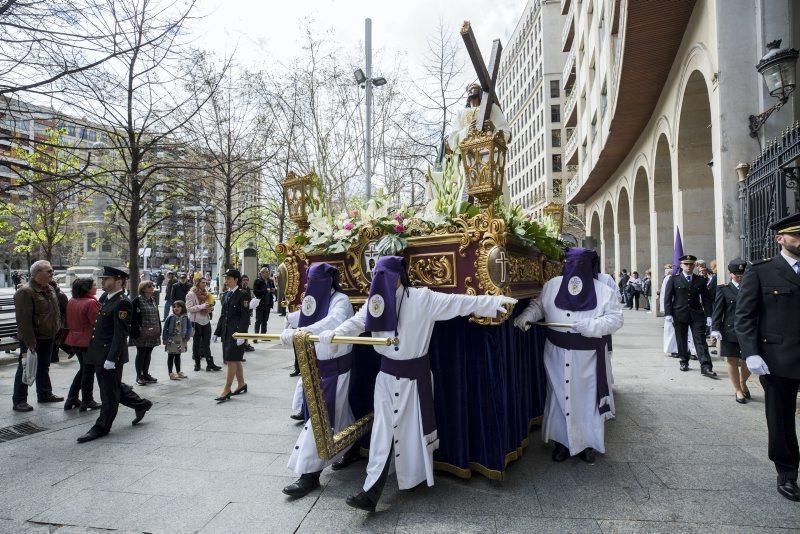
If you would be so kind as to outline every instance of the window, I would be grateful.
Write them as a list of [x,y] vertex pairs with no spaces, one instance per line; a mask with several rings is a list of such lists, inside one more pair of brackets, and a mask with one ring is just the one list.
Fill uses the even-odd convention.
[[558,105],[551,105],[551,122],[555,123],[559,123],[560,121],[560,106]]
[[559,154],[554,154],[552,157],[552,168],[553,172],[560,172],[562,169],[562,156]]
[[551,98],[558,98],[560,95],[559,81],[557,80],[551,80],[550,83],[550,94]]

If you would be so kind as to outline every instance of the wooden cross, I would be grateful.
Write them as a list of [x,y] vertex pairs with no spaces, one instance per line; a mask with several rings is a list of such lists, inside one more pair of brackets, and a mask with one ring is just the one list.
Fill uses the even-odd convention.
[[478,79],[482,89],[481,101],[475,127],[479,131],[483,130],[486,122],[491,117],[491,108],[493,104],[500,105],[495,90],[502,50],[502,46],[499,39],[494,39],[489,61],[488,71],[485,65],[469,21],[464,21],[460,31],[472,63],[476,71]]

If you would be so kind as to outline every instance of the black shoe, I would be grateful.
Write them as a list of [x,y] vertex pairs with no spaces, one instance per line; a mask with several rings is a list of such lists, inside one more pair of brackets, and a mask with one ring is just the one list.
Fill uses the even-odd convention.
[[52,394],[48,396],[37,400],[38,403],[51,403],[60,402],[64,401],[64,397],[60,397]]
[[681,362],[680,365],[680,370],[683,371],[689,371],[689,366],[688,362]]
[[148,385],[148,384],[147,380],[143,377],[140,376],[136,378],[136,383],[141,386],[143,386]]
[[81,402],[79,409],[80,412],[84,412],[88,410],[95,410],[100,409],[102,405],[94,400],[90,400],[89,402]]
[[137,425],[144,417],[147,411],[152,408],[152,402],[148,401],[147,407],[140,408],[135,410],[135,417],[132,421],[131,425]]
[[65,403],[64,408],[65,411],[69,411],[73,408],[77,408],[81,406],[81,403],[79,399],[75,398],[68,398]]
[[254,340],[253,343],[256,344],[260,341],[257,340]]
[[672,358],[679,358],[679,354],[677,353],[672,353],[670,354]]
[[22,402],[12,406],[13,411],[20,412],[28,412],[33,411],[33,407],[31,406],[26,402]]
[[356,495],[352,495],[346,498],[346,503],[351,507],[363,510],[370,512],[374,512],[376,508],[376,503],[373,502],[367,494],[366,492],[362,491]]
[[247,393],[247,384],[244,384],[243,386],[235,390],[230,394],[232,395],[237,395]]
[[283,493],[290,496],[299,498],[304,496],[320,486],[319,480],[319,476],[308,477],[302,476],[296,481],[282,489]]
[[230,392],[225,395],[219,396],[214,399],[219,404],[227,401],[230,400],[232,393],[231,394]]
[[290,419],[297,421],[304,421],[304,417],[302,413],[300,413],[302,412],[290,415]]
[[152,376],[148,374],[147,374],[142,378],[148,383],[157,383],[158,381],[157,379]]
[[553,452],[551,457],[553,461],[558,462],[563,462],[570,457],[569,449],[560,443],[556,443],[556,446]]
[[289,374],[290,377],[296,377],[300,375],[300,371],[298,370],[296,370]]
[[779,481],[777,485],[777,489],[779,494],[790,500],[795,501],[800,501],[800,492],[798,488],[797,482],[794,480],[787,480],[782,483]]
[[715,372],[710,368],[704,368],[702,369],[701,370],[701,374],[706,377],[714,379],[717,379],[717,373]]
[[587,448],[582,451],[578,455],[581,460],[588,463],[594,463],[596,459],[596,451],[592,448]]
[[357,444],[348,450],[343,456],[342,458],[332,464],[331,467],[334,470],[339,470],[343,469],[356,462],[362,459]]
[[244,351],[247,352],[251,352],[255,351],[255,349],[252,345],[248,344],[245,344],[244,347]]
[[698,361],[698,357],[695,355],[690,355],[690,359],[693,360]]
[[193,371],[194,370],[196,372],[201,370],[199,363],[195,364]]
[[743,389],[744,397],[749,400],[751,399],[751,394],[749,390],[746,386],[743,386]]
[[77,438],[77,443],[85,443],[102,437],[106,435],[93,427],[85,434]]
[[742,404],[746,404],[747,402],[747,398],[745,397],[739,397],[739,396],[735,394],[735,399],[737,403]]

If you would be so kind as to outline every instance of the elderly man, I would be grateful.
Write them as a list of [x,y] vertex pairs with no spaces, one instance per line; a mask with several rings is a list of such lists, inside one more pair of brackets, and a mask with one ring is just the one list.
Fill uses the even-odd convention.
[[[49,261],[41,260],[32,264],[30,268],[30,281],[16,292],[14,298],[15,313],[19,339],[27,346],[28,350],[33,351],[37,354],[36,385],[38,403],[62,402],[64,398],[53,394],[49,373],[49,368],[52,354],[55,349],[55,341],[62,324],[62,319],[56,294],[50,284],[53,279],[53,269]],[[27,403],[28,385],[23,382],[23,358],[20,354],[17,371],[15,376],[12,400],[14,412],[28,412],[34,409]]]

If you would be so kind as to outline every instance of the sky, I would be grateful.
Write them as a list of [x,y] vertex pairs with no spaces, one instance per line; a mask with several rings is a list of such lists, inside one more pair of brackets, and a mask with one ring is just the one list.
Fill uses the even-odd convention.
[[484,58],[490,52],[492,40],[499,37],[505,46],[525,5],[525,0],[461,0],[446,2],[442,0],[405,0],[401,2],[350,0],[296,0],[290,1],[260,0],[199,0],[199,11],[204,15],[203,19],[194,23],[191,32],[196,44],[225,56],[235,50],[236,61],[249,68],[262,68],[274,60],[286,64],[297,53],[300,24],[305,19],[311,19],[320,33],[332,29],[331,37],[345,50],[358,50],[364,39],[364,18],[372,18],[373,51],[378,50],[388,59],[402,53],[409,71],[413,73],[425,54],[427,37],[434,33],[440,19],[457,34],[464,20],[470,20]]

